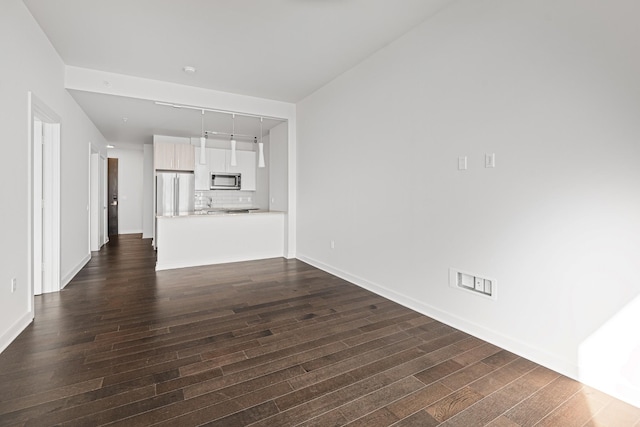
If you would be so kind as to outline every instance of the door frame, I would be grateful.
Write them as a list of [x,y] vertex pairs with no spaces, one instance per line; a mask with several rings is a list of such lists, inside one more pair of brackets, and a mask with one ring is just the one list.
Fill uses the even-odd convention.
[[[29,291],[32,296],[29,309],[33,309],[33,296],[37,294],[60,291],[60,271],[60,144],[61,118],[29,90],[28,95],[28,157],[28,208],[30,214],[28,232],[28,275]],[[35,134],[34,129],[36,122],[41,122],[43,129],[42,135]],[[35,280],[42,270],[42,280]],[[47,225],[43,233],[43,221]],[[43,262],[43,253],[45,259],[50,262]]]
[[109,242],[108,229],[108,157],[101,155],[100,158],[102,181],[102,204],[103,208],[102,215],[102,243],[103,245]]
[[100,153],[99,148],[92,143],[89,143],[89,196],[90,204],[89,227],[89,248],[91,252],[99,251],[106,242],[104,238],[104,222],[105,216],[104,211],[106,208],[105,204],[106,196],[106,187],[104,183],[103,165],[105,157]]

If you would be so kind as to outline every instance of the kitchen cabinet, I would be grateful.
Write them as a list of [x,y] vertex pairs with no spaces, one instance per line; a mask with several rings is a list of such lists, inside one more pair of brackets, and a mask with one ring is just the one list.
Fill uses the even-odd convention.
[[195,151],[194,149],[195,147],[190,144],[175,144],[175,155],[176,165],[178,170],[186,170],[193,171],[195,167],[194,155]]
[[214,148],[207,148],[207,165],[199,165],[200,148],[196,146],[194,158],[196,165],[195,169],[196,179],[196,191],[204,191],[209,189],[210,174],[215,172],[224,173],[241,173],[241,190],[246,191],[256,191],[256,153],[252,151],[248,151],[236,150],[237,166],[231,166],[231,150]]
[[161,270],[280,257],[285,256],[284,214],[280,212],[265,212],[218,215],[190,215],[174,217],[157,217],[158,238],[156,270]]
[[195,165],[195,147],[188,143],[176,143],[161,141],[154,141],[154,164],[156,170],[169,170],[194,171]]
[[237,166],[230,166],[231,152],[232,151],[228,150],[228,172],[241,173],[241,189],[244,191],[256,191],[256,153],[252,151],[236,151]]
[[228,167],[230,160],[230,155],[231,151],[224,149],[208,149],[208,161],[209,167],[211,172],[229,172]]

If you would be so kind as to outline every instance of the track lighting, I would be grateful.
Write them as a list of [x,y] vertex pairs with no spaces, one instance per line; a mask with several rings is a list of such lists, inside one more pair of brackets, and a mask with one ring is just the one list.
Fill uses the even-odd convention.
[[235,132],[235,114],[232,114],[232,124],[231,145],[231,156],[230,165],[233,166],[237,166],[236,147],[236,141],[234,136]]
[[206,164],[207,162],[206,149],[206,136],[204,132],[204,110],[202,110],[201,119],[201,127],[200,148],[200,158],[199,160],[200,164]]
[[265,166],[264,152],[262,139],[263,137],[263,119],[261,116],[260,121],[260,141],[258,144],[258,167],[260,168],[264,168]]

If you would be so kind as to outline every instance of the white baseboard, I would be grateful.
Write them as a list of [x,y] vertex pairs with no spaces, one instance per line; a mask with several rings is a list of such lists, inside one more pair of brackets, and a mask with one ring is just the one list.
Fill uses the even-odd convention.
[[30,311],[26,313],[11,326],[0,338],[0,353],[4,351],[20,334],[33,320],[33,312]]
[[506,336],[460,317],[444,311],[408,296],[402,294],[347,272],[338,269],[309,257],[298,254],[298,259],[313,266],[350,282],[379,295],[434,319],[469,334],[516,354],[571,378],[578,380],[579,370],[577,365],[540,349],[531,346],[513,337]]
[[88,253],[79,264],[63,277],[61,281],[61,289],[64,289],[66,286],[84,266],[90,261],[91,257],[91,253]]
[[143,234],[143,230],[141,229],[136,229],[132,230],[119,230],[118,234],[120,235],[133,234]]

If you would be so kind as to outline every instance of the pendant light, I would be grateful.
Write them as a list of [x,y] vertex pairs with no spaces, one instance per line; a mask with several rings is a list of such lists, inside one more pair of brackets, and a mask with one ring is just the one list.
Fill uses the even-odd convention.
[[260,141],[258,144],[258,167],[260,168],[264,168],[265,166],[264,152],[262,139],[263,137],[263,119],[261,116],[260,121]]
[[231,142],[230,140],[231,146],[231,156],[230,165],[233,166],[237,166],[236,147],[236,141],[234,136],[235,132],[235,114],[232,114],[232,127]]
[[207,162],[206,149],[206,139],[204,131],[204,123],[203,125],[205,111],[203,110],[202,109],[201,120],[201,127],[200,148],[200,156],[199,163],[202,164],[206,164]]

